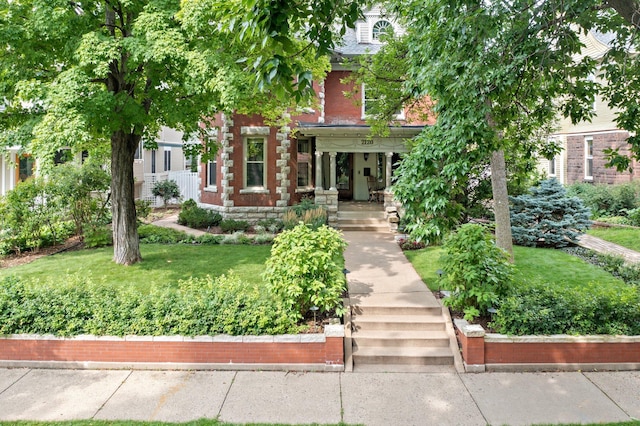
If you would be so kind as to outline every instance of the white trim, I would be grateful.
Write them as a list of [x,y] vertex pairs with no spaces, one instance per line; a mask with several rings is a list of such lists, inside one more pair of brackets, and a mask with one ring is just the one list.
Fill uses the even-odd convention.
[[[362,83],[361,87],[361,91],[362,95],[361,102],[362,106],[361,111],[361,119],[364,120],[369,116],[365,113],[366,108],[366,104],[367,100],[366,95],[366,88],[365,83]],[[405,120],[405,113],[404,106],[402,106],[399,113],[394,115],[394,119],[399,120]],[[370,100],[375,101],[375,98]]]
[[[593,180],[593,136],[589,136],[584,138],[584,179],[589,181]],[[590,169],[591,174],[587,174],[589,161],[591,166]],[[588,152],[591,151],[591,153]]]
[[[254,193],[258,191],[266,190],[267,174],[267,138],[263,136],[256,137],[243,137],[243,190],[249,190],[249,192]],[[248,186],[247,179],[247,166],[249,162],[247,152],[248,154],[248,144],[249,140],[261,140],[263,145],[263,154],[262,161],[252,161],[252,163],[263,163],[263,168],[262,185],[256,186]],[[240,193],[247,193],[246,191],[244,192],[241,188]]]

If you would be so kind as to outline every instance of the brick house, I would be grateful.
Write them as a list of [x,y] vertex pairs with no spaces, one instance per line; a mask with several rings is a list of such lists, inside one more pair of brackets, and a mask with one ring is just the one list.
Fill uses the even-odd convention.
[[365,12],[365,19],[345,35],[342,44],[331,57],[331,70],[323,81],[314,83],[319,103],[318,108],[293,117],[290,126],[279,128],[266,126],[260,116],[222,115],[215,117],[214,123],[219,129],[215,135],[221,146],[216,160],[200,165],[200,205],[220,212],[224,217],[254,221],[270,217],[280,217],[287,208],[306,197],[327,208],[330,224],[335,225],[342,201],[370,202],[370,188],[373,183],[378,190],[380,211],[393,204],[393,195],[390,190],[394,165],[407,149],[406,140],[418,134],[427,122],[409,122],[406,118],[410,111],[400,111],[398,117],[401,126],[392,126],[388,137],[371,136],[369,126],[365,123],[366,88],[361,88],[354,99],[345,97],[345,93],[354,90],[353,83],[343,82],[353,71],[342,61],[359,55],[375,53],[380,47],[379,35],[391,26],[397,32],[402,30],[391,19],[382,16],[378,8]]
[[[590,122],[582,122],[574,125],[567,119],[560,120],[558,131],[551,135],[551,139],[556,141],[562,148],[561,153],[551,160],[541,160],[540,168],[548,177],[556,177],[562,184],[571,184],[580,182],[613,184],[628,182],[637,178],[637,167],[633,161],[633,172],[618,173],[615,169],[605,167],[606,160],[602,150],[609,148],[619,148],[621,153],[629,153],[629,147],[626,141],[629,136],[628,131],[617,128],[615,121],[615,114],[600,97],[595,97],[593,106],[595,115]],[[583,54],[600,60],[608,50],[611,39],[609,35],[590,31],[587,35],[582,36],[582,40],[585,45]]]

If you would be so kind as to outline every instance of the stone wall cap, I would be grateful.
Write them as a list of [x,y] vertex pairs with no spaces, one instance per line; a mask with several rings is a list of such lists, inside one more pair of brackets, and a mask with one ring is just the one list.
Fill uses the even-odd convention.
[[324,330],[325,337],[344,337],[345,335],[344,326],[341,324],[328,324],[330,325],[325,325]]
[[601,335],[571,336],[573,335],[539,335],[517,336],[512,336],[494,333],[487,333],[485,337],[485,342],[492,343],[640,343],[640,336],[623,336]]
[[325,343],[326,339],[324,334],[305,334],[301,335],[301,343]]
[[481,325],[477,324],[469,324],[467,320],[461,319],[454,319],[454,323],[457,328],[467,337],[473,337],[471,338],[480,337],[484,337],[486,333],[484,329]]

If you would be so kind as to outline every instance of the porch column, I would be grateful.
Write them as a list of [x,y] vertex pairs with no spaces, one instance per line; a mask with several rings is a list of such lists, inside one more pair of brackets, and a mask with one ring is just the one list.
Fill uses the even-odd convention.
[[324,153],[321,151],[316,151],[315,153],[316,161],[315,184],[316,190],[321,190],[323,189],[322,180],[322,158]]
[[386,155],[386,167],[385,184],[386,190],[388,193],[390,186],[391,188],[392,168],[392,162],[393,152],[387,152]]
[[337,152],[331,152],[329,153],[330,157],[330,189],[331,191],[335,191],[337,190],[336,181],[336,162]]

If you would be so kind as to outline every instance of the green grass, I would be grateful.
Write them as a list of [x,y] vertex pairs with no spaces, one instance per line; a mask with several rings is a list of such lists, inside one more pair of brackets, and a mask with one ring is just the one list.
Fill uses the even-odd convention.
[[[579,287],[586,283],[593,282],[610,285],[625,285],[622,281],[615,278],[605,271],[578,258],[559,250],[514,246],[515,268],[515,283],[528,282],[545,282],[574,287]],[[405,254],[423,280],[432,291],[438,290],[437,276],[436,271],[441,268],[440,259],[442,252],[441,247],[429,247],[424,249],[413,251],[406,251]]]
[[110,285],[135,286],[143,291],[147,291],[153,286],[175,286],[179,280],[191,277],[219,276],[232,270],[244,281],[251,283],[260,283],[265,261],[270,255],[271,246],[233,245],[194,246],[179,244],[172,245],[152,244],[140,245],[143,262],[130,266],[117,265],[112,261],[113,247],[67,252],[41,258],[31,263],[6,269],[0,269],[0,279],[9,276],[38,280],[57,279],[66,275],[79,275],[91,277],[94,282],[103,282]]
[[622,246],[632,250],[639,251],[640,253],[640,229],[636,228],[612,227],[600,227],[591,229],[587,232],[588,234]]

